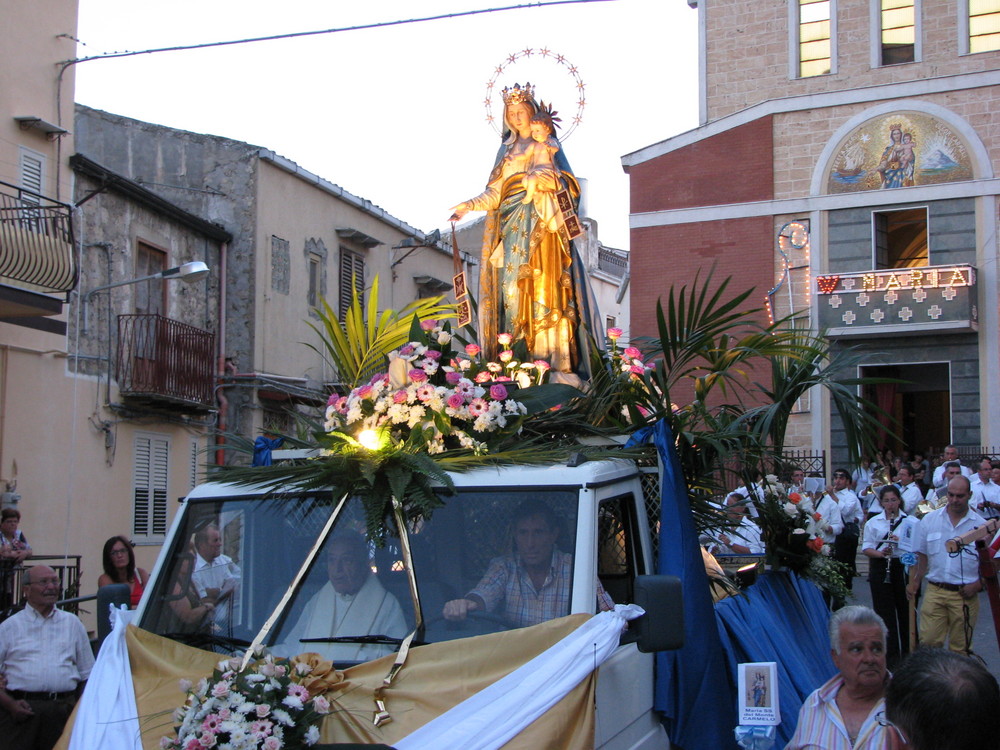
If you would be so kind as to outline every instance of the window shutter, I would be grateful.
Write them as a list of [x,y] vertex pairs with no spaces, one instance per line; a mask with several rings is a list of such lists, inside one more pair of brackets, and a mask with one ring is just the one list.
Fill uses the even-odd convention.
[[140,435],[135,437],[135,460],[133,472],[133,535],[137,540],[148,541],[161,541],[167,530],[167,492],[169,461],[169,442],[166,438]]

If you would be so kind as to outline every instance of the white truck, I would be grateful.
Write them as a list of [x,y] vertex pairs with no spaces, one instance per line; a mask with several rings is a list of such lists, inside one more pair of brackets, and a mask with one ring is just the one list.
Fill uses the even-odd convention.
[[[444,504],[428,520],[411,525],[409,539],[423,624],[413,643],[434,643],[508,629],[512,626],[498,613],[474,612],[462,622],[443,617],[444,603],[463,596],[477,585],[493,559],[513,553],[512,516],[524,499],[538,500],[553,511],[560,524],[556,548],[572,556],[571,588],[565,613],[595,613],[597,580],[617,603],[637,602],[647,613],[633,622],[613,655],[599,668],[595,744],[599,748],[669,748],[669,742],[653,708],[653,652],[682,646],[683,619],[679,580],[654,574],[653,542],[639,470],[630,460],[603,460],[541,467],[511,466],[452,474],[455,494],[443,494]],[[323,552],[329,540],[344,534],[363,535],[366,520],[360,500],[348,499],[333,524],[327,523],[341,499],[323,491],[268,493],[263,490],[211,482],[195,488],[181,503],[133,622],[143,629],[209,650],[238,654],[251,644],[288,590],[294,590],[263,643],[280,657],[310,650],[319,641],[358,645],[357,653],[376,656],[396,649],[402,634],[338,632],[336,637],[291,643],[287,640],[305,605],[330,578]],[[198,602],[191,577],[197,558],[196,534],[209,526],[218,526],[223,542],[221,561],[230,569],[222,575],[238,579],[216,588],[229,589],[207,619],[182,618],[178,613]],[[399,603],[408,628],[415,628],[415,611],[399,537],[389,536],[384,546],[366,545],[372,574]],[[309,551],[320,544],[311,565],[306,564]],[[291,586],[302,568],[298,586]]]

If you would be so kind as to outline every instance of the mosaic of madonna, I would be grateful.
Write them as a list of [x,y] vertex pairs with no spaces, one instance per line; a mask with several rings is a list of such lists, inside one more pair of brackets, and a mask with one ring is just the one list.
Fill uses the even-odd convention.
[[843,141],[832,161],[827,187],[827,193],[840,193],[879,189],[886,189],[967,180],[973,177],[971,161],[964,143],[952,129],[939,119],[920,112],[904,111],[873,118],[852,131]]

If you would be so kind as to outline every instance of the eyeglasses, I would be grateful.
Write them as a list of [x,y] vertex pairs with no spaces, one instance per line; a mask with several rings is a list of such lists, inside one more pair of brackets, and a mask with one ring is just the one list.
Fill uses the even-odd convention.
[[35,581],[31,581],[29,585],[35,585],[44,586],[53,585],[58,586],[60,582],[58,578],[47,578]]
[[905,745],[909,745],[908,741],[903,733],[896,725],[886,718],[884,711],[880,711],[875,718],[879,725],[884,728],[890,728],[896,732],[901,742]]
[[111,550],[110,555],[113,556],[119,556],[123,555],[127,556],[128,552],[127,549],[122,548],[119,548]]

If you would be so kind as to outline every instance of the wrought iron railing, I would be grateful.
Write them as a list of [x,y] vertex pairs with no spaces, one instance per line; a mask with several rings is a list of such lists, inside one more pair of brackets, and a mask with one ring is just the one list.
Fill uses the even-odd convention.
[[598,251],[598,269],[603,272],[619,278],[624,277],[628,269],[628,254],[622,251],[601,246]]
[[[15,611],[23,606],[23,584],[25,571],[37,565],[46,565],[54,570],[59,580],[59,600],[73,599],[78,596],[80,589],[80,555],[55,555],[33,554],[23,565],[0,567],[0,622]],[[60,608],[78,615],[77,602],[65,602]]]
[[131,314],[118,316],[118,354],[116,375],[122,395],[193,405],[210,406],[213,402],[215,334],[162,316],[151,314]]
[[76,287],[78,273],[73,250],[73,234],[70,207],[33,192],[0,181],[0,283],[45,293],[68,293]]

